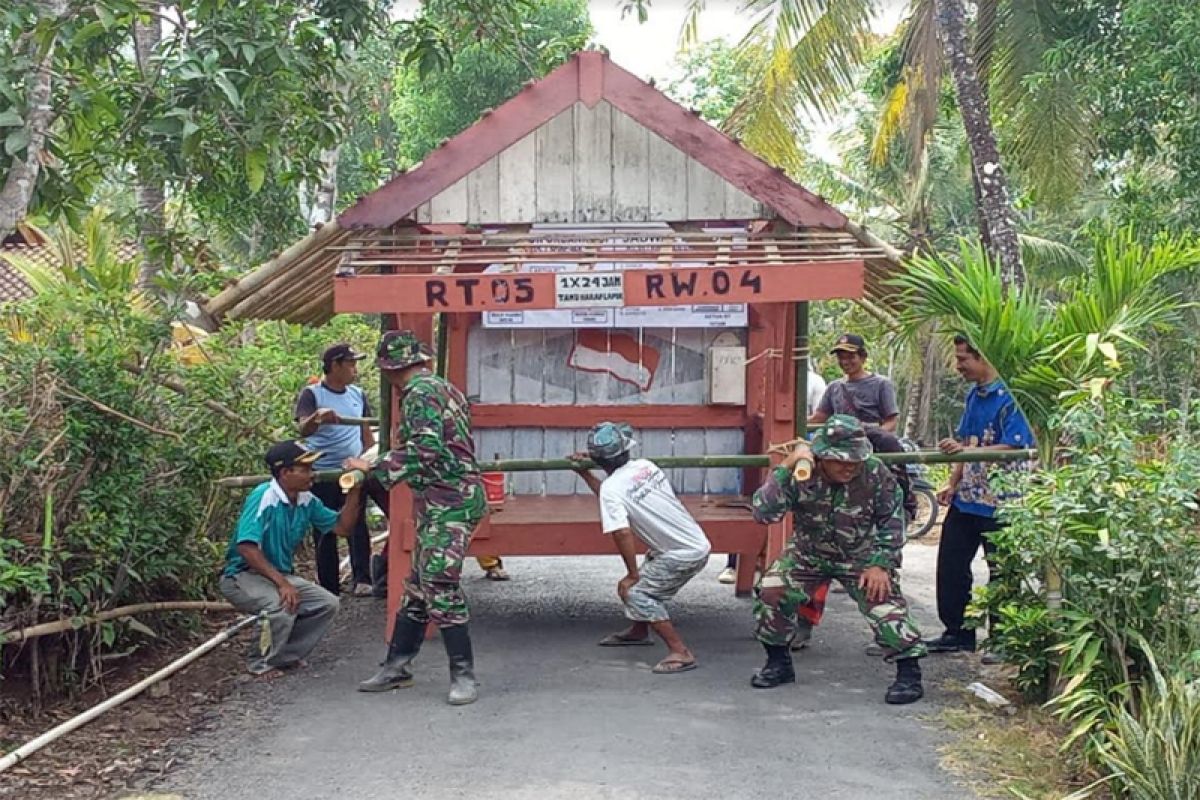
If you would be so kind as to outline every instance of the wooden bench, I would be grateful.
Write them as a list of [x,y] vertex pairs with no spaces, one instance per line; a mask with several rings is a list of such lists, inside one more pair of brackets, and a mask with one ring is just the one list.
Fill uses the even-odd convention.
[[[511,496],[481,524],[474,535],[467,555],[518,556],[597,555],[617,555],[615,544],[601,530],[598,501],[594,496],[571,495],[567,496]],[[708,535],[714,554],[735,553],[739,556],[735,594],[745,596],[751,592],[756,563],[766,544],[768,528],[753,521],[747,497],[684,495],[679,498]],[[402,596],[404,576],[409,573],[415,541],[415,529],[411,520],[405,519],[400,534],[401,548],[389,549],[397,563],[389,569],[389,594],[394,597]],[[645,553],[645,547],[638,542],[638,552]]]

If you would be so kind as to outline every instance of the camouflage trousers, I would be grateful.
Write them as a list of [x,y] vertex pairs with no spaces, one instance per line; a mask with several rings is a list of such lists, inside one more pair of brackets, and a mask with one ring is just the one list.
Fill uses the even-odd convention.
[[897,574],[891,573],[891,589],[887,598],[880,602],[870,601],[859,584],[862,571],[859,567],[800,553],[793,547],[789,547],[761,578],[755,589],[754,613],[756,621],[755,636],[766,645],[788,645],[797,631],[797,618],[812,596],[822,593],[831,580],[837,579],[845,588],[871,626],[877,644],[882,648],[886,660],[925,656],[927,652],[919,631],[900,592]]
[[416,545],[411,572],[405,583],[405,596],[402,609],[406,616],[422,624],[432,622],[440,627],[466,624],[470,620],[466,596],[461,585],[462,568],[471,537],[487,510],[480,488],[478,504],[471,499],[465,506],[450,508],[428,506],[416,518]]

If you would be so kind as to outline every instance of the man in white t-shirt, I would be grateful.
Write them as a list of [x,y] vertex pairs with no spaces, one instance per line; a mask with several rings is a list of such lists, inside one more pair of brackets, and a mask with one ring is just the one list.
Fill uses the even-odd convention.
[[[703,530],[677,498],[665,474],[652,461],[629,458],[635,442],[628,424],[601,422],[589,433],[587,457],[607,473],[602,482],[584,467],[576,470],[587,485],[599,496],[603,532],[612,536],[628,572],[616,587],[632,625],[627,630],[609,635],[599,643],[603,646],[651,645],[649,633],[652,629],[667,645],[669,654],[652,669],[656,674],[673,674],[694,669],[698,663],[672,625],[664,604],[706,566],[711,546]],[[647,546],[648,555],[639,571],[636,558],[635,535]],[[574,454],[572,459],[582,459],[585,454]]]

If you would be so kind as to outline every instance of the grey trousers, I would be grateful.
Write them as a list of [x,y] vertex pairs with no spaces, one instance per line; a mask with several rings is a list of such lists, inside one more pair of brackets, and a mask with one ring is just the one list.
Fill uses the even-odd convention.
[[311,652],[322,637],[338,611],[339,601],[337,597],[319,586],[296,576],[287,576],[287,580],[299,591],[300,601],[296,613],[288,613],[281,605],[277,587],[270,580],[248,569],[233,576],[223,576],[219,585],[220,591],[233,606],[244,613],[256,615],[265,611],[270,630],[270,644],[265,650],[257,640],[251,647],[249,670],[255,674],[261,674],[273,668],[290,666],[301,660]]

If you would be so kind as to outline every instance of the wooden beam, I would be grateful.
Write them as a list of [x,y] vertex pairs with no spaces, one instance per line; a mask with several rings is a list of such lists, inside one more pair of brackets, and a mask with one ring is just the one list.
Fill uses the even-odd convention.
[[335,278],[335,312],[373,313],[386,312],[422,313],[532,310],[583,307],[624,307],[690,305],[701,303],[762,303],[859,298],[863,295],[864,265],[860,259],[764,267],[731,266],[724,268],[699,267],[598,272],[434,275],[365,275]]
[[618,421],[627,422],[636,428],[669,429],[692,428],[744,428],[747,423],[745,408],[738,406],[673,405],[548,405],[526,404],[474,404],[471,409],[472,428],[536,428],[575,429],[588,428],[602,421]]

